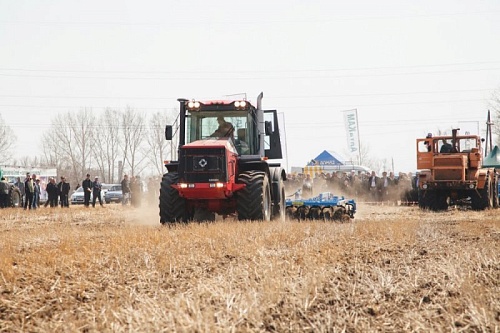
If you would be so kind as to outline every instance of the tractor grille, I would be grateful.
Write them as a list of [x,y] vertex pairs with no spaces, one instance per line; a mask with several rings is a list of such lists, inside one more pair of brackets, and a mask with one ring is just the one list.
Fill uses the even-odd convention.
[[223,182],[227,181],[226,170],[226,163],[225,148],[187,148],[182,150],[181,148],[179,162],[179,174],[181,181],[189,183],[202,183],[222,181]]
[[459,155],[457,156],[441,156],[434,159],[434,180],[445,181],[449,180],[452,181],[458,181],[463,180],[462,176],[465,170],[466,162],[463,155]]
[[443,166],[460,167],[462,166],[462,157],[460,156],[456,158],[435,158],[434,162],[434,166],[437,167]]
[[434,172],[434,176],[435,180],[446,181],[458,181],[462,180],[462,170],[458,169],[449,169],[445,170],[435,170]]

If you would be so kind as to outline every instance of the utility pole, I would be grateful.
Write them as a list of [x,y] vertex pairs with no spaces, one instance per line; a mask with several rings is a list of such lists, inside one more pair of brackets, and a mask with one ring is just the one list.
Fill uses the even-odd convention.
[[491,122],[490,114],[490,110],[488,110],[486,125],[487,125],[486,132],[486,142],[485,153],[485,157],[490,153],[493,148],[492,132],[492,128],[493,122]]

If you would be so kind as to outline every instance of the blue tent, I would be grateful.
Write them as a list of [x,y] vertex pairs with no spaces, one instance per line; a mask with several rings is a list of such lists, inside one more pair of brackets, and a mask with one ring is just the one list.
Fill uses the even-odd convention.
[[321,153],[315,158],[308,163],[308,166],[319,165],[319,166],[336,165],[344,165],[343,160],[344,160],[341,156],[336,153],[332,151],[329,151],[325,150]]

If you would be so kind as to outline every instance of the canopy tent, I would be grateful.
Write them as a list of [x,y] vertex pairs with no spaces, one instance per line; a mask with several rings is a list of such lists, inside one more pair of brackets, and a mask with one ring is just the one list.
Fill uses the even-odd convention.
[[343,165],[343,160],[341,156],[336,153],[332,151],[329,151],[325,150],[321,153],[315,158],[308,163],[308,166],[319,166],[338,165]]
[[495,146],[488,156],[483,160],[483,166],[486,167],[491,167],[500,168],[500,150],[498,146]]

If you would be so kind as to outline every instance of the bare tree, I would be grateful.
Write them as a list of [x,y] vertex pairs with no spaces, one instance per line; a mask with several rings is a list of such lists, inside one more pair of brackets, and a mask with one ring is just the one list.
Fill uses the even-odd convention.
[[166,114],[162,112],[157,112],[150,117],[149,124],[149,131],[146,137],[147,145],[147,157],[153,166],[154,172],[158,175],[162,175],[164,172],[164,161],[172,158],[172,146],[173,142],[166,142],[164,128],[165,130],[165,125],[172,123],[174,118],[171,114],[164,115]]
[[119,110],[106,109],[103,114],[99,117],[98,124],[96,127],[97,138],[96,143],[93,148],[93,152],[98,169],[103,178],[103,182],[110,182],[112,183],[117,181],[119,176],[115,173],[117,170],[117,161],[119,153],[121,139],[120,134],[120,124],[116,121],[122,116]]
[[65,114],[59,114],[53,119],[50,128],[43,134],[43,150],[45,159],[49,160],[55,164],[61,170],[65,170],[68,174],[71,180],[77,181],[92,167],[92,151],[95,144],[96,135],[95,118],[91,109],[84,109],[76,113],[69,112]]
[[122,134],[122,142],[123,162],[125,166],[127,166],[130,171],[131,175],[138,175],[144,170],[146,166],[144,162],[146,159],[143,149],[144,142],[144,138],[146,134],[145,121],[145,117],[129,107],[122,114],[121,120]]
[[11,150],[16,142],[16,137],[13,131],[4,121],[0,113],[0,163],[5,164],[11,157]]

